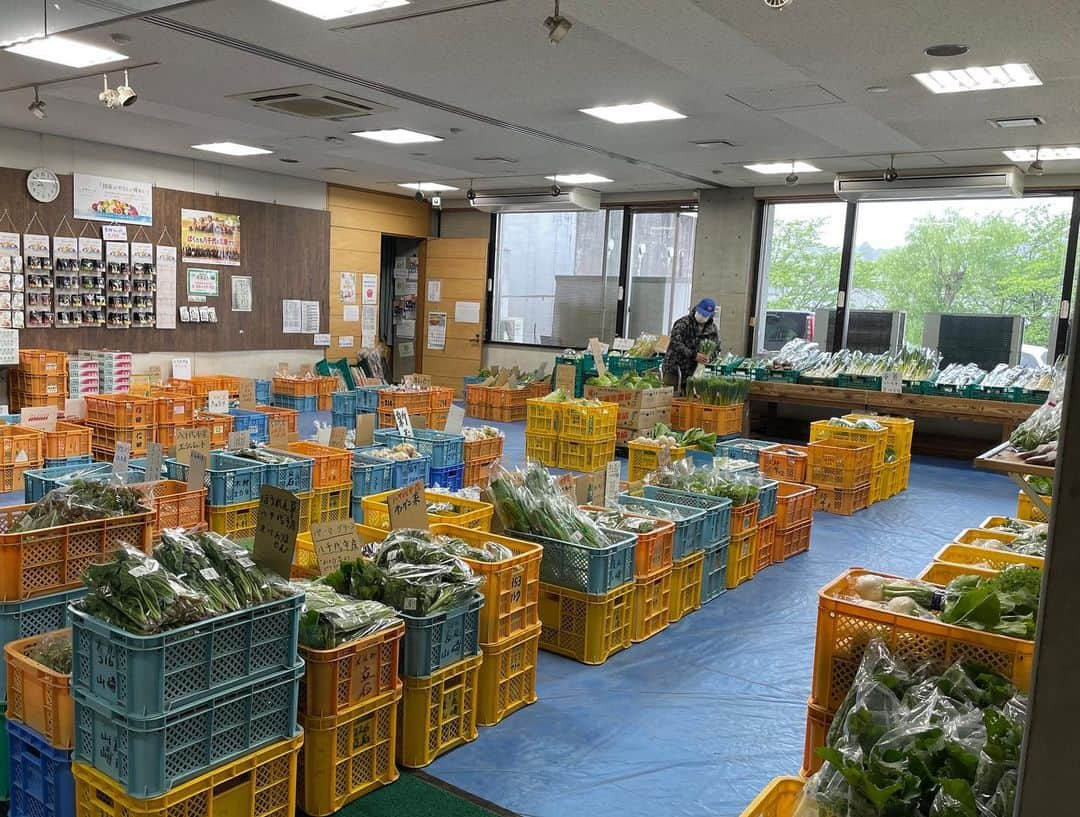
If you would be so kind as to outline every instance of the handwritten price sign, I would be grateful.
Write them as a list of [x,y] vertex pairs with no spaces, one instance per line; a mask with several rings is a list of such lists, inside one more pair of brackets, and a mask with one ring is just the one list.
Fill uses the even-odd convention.
[[253,551],[254,560],[261,567],[271,570],[284,578],[290,577],[300,519],[300,499],[288,491],[277,487],[264,485],[261,489]]
[[392,494],[388,498],[389,513],[391,529],[428,529],[426,493],[423,481],[417,481]]

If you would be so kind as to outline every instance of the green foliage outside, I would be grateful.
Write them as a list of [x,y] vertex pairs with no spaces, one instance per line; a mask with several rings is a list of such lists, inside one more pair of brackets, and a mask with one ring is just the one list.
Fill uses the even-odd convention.
[[[938,312],[1017,314],[1027,317],[1024,343],[1047,346],[1051,316],[1056,314],[1060,296],[1069,215],[1053,212],[1048,205],[1037,205],[1013,216],[997,214],[970,218],[953,209],[914,220],[901,246],[871,253],[864,247],[856,248],[853,307],[906,311],[906,338],[910,343],[921,344],[924,314]],[[835,304],[840,264],[840,248],[827,246],[820,237],[824,218],[776,222],[771,239],[768,308],[810,310]]]

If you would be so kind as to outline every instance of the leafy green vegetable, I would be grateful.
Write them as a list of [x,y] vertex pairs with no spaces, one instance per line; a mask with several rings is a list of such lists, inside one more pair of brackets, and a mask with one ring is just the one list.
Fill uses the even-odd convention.
[[236,596],[232,584],[218,573],[196,538],[181,530],[164,530],[161,535],[161,542],[155,547],[154,554],[163,565],[190,587],[205,593],[208,598],[210,610],[217,615],[238,610],[245,606]]
[[301,644],[315,649],[326,650],[363,638],[381,630],[392,626],[401,619],[393,609],[378,602],[352,599],[338,593],[328,585],[311,582],[300,582],[296,585],[305,592],[305,600],[300,622],[299,639]]
[[26,651],[26,656],[32,660],[56,672],[63,674],[72,674],[72,657],[73,653],[71,632],[68,630],[46,634],[32,647]]
[[536,463],[528,463],[523,471],[512,473],[500,468],[493,473],[490,487],[500,519],[506,529],[579,544],[591,548],[603,548],[610,545],[610,540],[600,527],[579,510],[562,492],[546,469]]
[[109,517],[124,516],[148,511],[146,499],[140,491],[128,486],[77,479],[62,487],[53,490],[27,510],[18,520],[15,530],[22,531],[35,530]]

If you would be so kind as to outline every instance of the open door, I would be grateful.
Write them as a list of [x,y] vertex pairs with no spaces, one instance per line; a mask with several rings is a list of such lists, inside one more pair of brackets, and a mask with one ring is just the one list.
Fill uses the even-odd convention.
[[[421,355],[423,374],[431,376],[433,385],[452,388],[461,397],[464,376],[475,375],[482,364],[482,341],[485,319],[488,243],[487,239],[428,239],[422,246],[421,264],[424,287],[419,295],[423,305],[422,336],[418,340],[423,343]],[[439,329],[433,331],[433,324],[445,326],[445,335],[440,344]],[[437,282],[438,300],[431,300],[433,286]]]

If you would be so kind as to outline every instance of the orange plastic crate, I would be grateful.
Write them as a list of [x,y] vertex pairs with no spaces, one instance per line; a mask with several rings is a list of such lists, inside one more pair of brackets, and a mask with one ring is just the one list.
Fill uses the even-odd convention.
[[495,457],[484,460],[474,460],[465,463],[463,482],[463,487],[475,486],[485,490],[489,485],[491,468],[499,457]]
[[673,399],[671,406],[671,426],[676,429],[683,430],[700,426],[700,412],[703,405],[698,401],[679,399]]
[[245,378],[229,375],[218,375],[222,389],[229,391],[231,399],[239,399],[240,384]]
[[70,683],[71,674],[62,674],[30,658],[28,654],[47,638],[70,637],[70,629],[51,632],[7,643],[3,648],[7,674],[7,717],[29,727],[40,735],[53,747],[64,750],[73,749],[73,726],[74,714]]
[[549,377],[536,381],[525,386],[527,399],[543,397],[552,391]]
[[64,396],[68,395],[68,380],[65,374],[47,374],[35,375],[13,368],[9,373],[9,388],[13,391],[20,392],[25,398],[40,399],[49,397]]
[[14,414],[25,408],[35,408],[47,406],[56,406],[59,415],[64,412],[68,393],[45,397],[37,397],[18,391],[11,391],[9,395],[9,411]]
[[161,480],[143,485],[150,497],[150,503],[155,513],[153,525],[153,531],[156,537],[163,530],[177,528],[191,529],[206,525],[206,503],[207,491],[205,487],[194,490],[188,490],[186,483],[174,480]]
[[19,350],[19,368],[30,374],[66,374],[67,354],[59,351],[44,349],[29,348]]
[[776,528],[772,559],[772,563],[778,563],[810,549],[812,522],[808,521],[789,528]]
[[698,551],[692,555],[673,562],[670,616],[672,622],[678,621],[686,615],[702,607],[702,587],[704,572],[704,551]]
[[502,456],[505,438],[501,436],[472,441],[466,440],[463,448],[464,454],[463,458],[466,463],[482,460],[489,460],[493,458]]
[[775,543],[777,518],[773,516],[759,522],[758,529],[757,558],[755,572],[759,572],[773,563],[773,554]]
[[[635,547],[635,578],[640,579],[650,578],[672,566],[674,532],[676,527],[674,522],[649,517],[639,514],[623,512],[622,516],[638,519],[651,519],[656,522],[656,527],[650,532],[636,534],[637,539]],[[581,505],[581,510],[601,512],[611,512],[611,509],[592,505]]]
[[868,507],[870,488],[869,483],[850,490],[837,488],[819,486],[814,496],[814,510],[843,515],[851,515]]
[[132,456],[140,456],[146,454],[148,443],[154,439],[154,427],[142,428],[117,428],[101,424],[92,424],[93,434],[93,441],[92,450],[96,459],[112,459],[115,453],[117,442],[127,442],[131,447],[130,452]]
[[782,480],[793,483],[805,483],[807,475],[808,448],[804,446],[788,445],[778,445],[763,449],[759,453],[759,469],[762,475],[773,479]]
[[153,399],[123,394],[101,394],[84,396],[87,411],[86,420],[92,425],[102,425],[120,428],[147,428],[153,426],[155,421],[155,403]]
[[406,408],[410,414],[419,413],[428,413],[431,409],[432,394],[430,389],[402,391],[390,389],[382,389],[378,391],[379,403],[378,407],[380,411],[392,411],[398,408]]
[[45,449],[44,456],[48,459],[57,459],[89,455],[92,450],[92,429],[86,426],[58,420],[55,431],[44,431]]
[[816,491],[814,486],[798,484],[778,480],[777,489],[777,508],[776,513],[777,529],[787,529],[806,521],[812,520],[814,508],[814,498]]
[[720,436],[741,433],[743,429],[744,403],[740,403],[727,406],[719,406],[701,405],[699,412],[699,420],[697,424],[707,433],[714,433]]
[[885,500],[889,498],[890,474],[884,465],[873,468],[871,473],[869,501],[871,505]]
[[41,465],[45,455],[45,433],[30,428],[6,425],[0,427],[0,465],[21,467],[31,465]]
[[872,446],[843,439],[830,439],[811,442],[808,447],[807,482],[820,487],[829,487],[851,489],[870,482],[874,463]]
[[756,500],[737,506],[732,506],[729,531],[730,537],[738,536],[756,528],[757,524],[760,503]]
[[817,756],[816,750],[825,746],[834,715],[823,708],[813,703],[812,698],[808,703],[808,710],[804,749],[803,767],[800,772],[801,776],[808,777],[816,773],[823,764],[823,760]]
[[434,430],[444,430],[448,417],[448,410],[434,411],[434,409],[431,413],[430,419],[428,427]]
[[297,441],[288,443],[288,451],[314,459],[312,482],[312,488],[335,488],[347,483],[351,484],[351,465],[353,454],[350,450],[333,448],[306,441]]
[[299,651],[305,663],[305,673],[300,683],[300,709],[307,717],[324,717],[337,716],[350,708],[387,692],[399,690],[401,686],[398,670],[400,647],[405,628],[404,622],[400,621],[392,626],[355,641],[328,650],[316,650],[300,644]]
[[318,396],[322,397],[331,395],[340,387],[336,377],[326,376],[315,377]]
[[431,392],[431,409],[434,411],[447,411],[453,403],[454,393],[453,389],[442,387],[432,387]]
[[285,419],[287,423],[287,427],[289,434],[298,433],[298,421],[299,411],[292,409],[262,405],[256,405],[255,410],[265,414],[269,415],[268,422],[269,424],[269,418]]
[[152,532],[153,514],[151,510],[125,516],[106,518],[22,532],[14,531],[15,524],[31,505],[17,505],[0,508],[0,557],[0,602],[9,602],[58,592],[81,586],[83,571],[91,564],[103,562],[125,543],[149,553],[153,541]]
[[20,491],[24,490],[24,473],[28,470],[42,467],[40,463],[34,464],[15,466],[0,466],[0,493],[6,493]]
[[215,448],[225,446],[228,442],[228,438],[233,428],[233,417],[229,415],[213,414],[203,412],[196,414],[193,426],[198,427],[204,427],[210,429],[210,436],[211,446]]
[[814,421],[810,426],[810,443],[823,440],[836,441],[840,440],[850,442],[860,446],[872,446],[872,467],[884,463],[888,439],[888,431],[885,427],[879,430],[846,427],[830,425],[828,420]]
[[510,423],[517,422],[523,422],[526,418],[526,410],[524,406],[487,406],[485,409],[487,413],[486,418],[496,422]]
[[189,389],[191,394],[198,398],[200,404],[204,403],[210,392],[215,391],[228,390],[229,382],[227,378],[217,375],[193,376],[190,380],[172,379],[170,385]]
[[524,411],[526,405],[527,395],[525,388],[517,388],[513,389],[502,387],[494,387],[489,390],[487,404],[495,408],[519,408]]
[[178,428],[191,428],[195,427],[193,423],[186,426],[155,426],[153,433],[153,437],[154,441],[162,445],[164,451],[168,454],[175,444],[176,432]]
[[319,385],[317,380],[313,378],[301,379],[294,378],[274,377],[272,381],[272,393],[295,397],[317,396],[319,392]]
[[190,395],[155,395],[150,398],[154,405],[154,413],[156,424],[160,426],[188,426],[193,422],[196,408],[195,398]]
[[669,625],[672,583],[672,568],[668,567],[655,576],[634,581],[631,636],[631,640],[636,643],[644,641],[665,629]]
[[490,387],[479,385],[468,385],[466,388],[466,403],[471,406],[480,407],[488,405],[489,401]]

